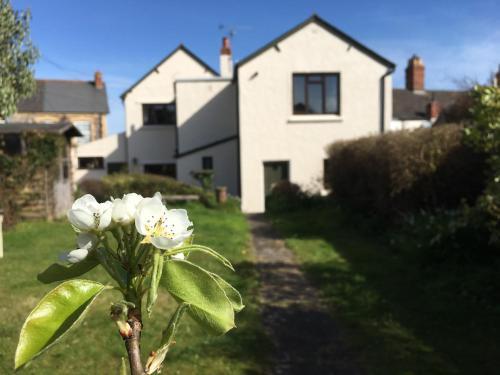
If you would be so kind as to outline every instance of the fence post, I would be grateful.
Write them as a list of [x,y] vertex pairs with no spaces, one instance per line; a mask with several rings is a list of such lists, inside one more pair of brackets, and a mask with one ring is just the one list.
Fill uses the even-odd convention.
[[3,232],[2,228],[3,224],[3,213],[4,212],[0,211],[0,258],[3,258]]

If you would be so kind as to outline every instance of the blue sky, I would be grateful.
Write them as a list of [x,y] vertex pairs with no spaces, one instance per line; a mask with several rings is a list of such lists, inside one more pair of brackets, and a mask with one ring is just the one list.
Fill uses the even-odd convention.
[[122,131],[124,127],[123,107],[119,95],[181,42],[217,70],[221,36],[230,29],[234,29],[233,52],[235,60],[242,58],[311,15],[316,13],[359,41],[397,64],[397,69],[394,75],[395,87],[402,87],[406,60],[414,53],[420,54],[426,65],[426,87],[431,88],[457,88],[457,81],[464,77],[484,81],[500,62],[500,0],[459,0],[453,1],[431,0],[408,1],[400,0],[385,1],[291,0],[214,1],[120,0],[11,0],[16,9],[30,8],[32,12],[32,38],[43,56],[36,65],[36,78],[92,79],[94,70],[102,70],[107,86],[111,113],[108,118],[110,132]]

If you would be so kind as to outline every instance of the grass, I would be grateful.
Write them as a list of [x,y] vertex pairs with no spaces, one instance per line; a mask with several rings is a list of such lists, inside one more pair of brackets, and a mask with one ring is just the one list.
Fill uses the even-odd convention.
[[498,261],[490,264],[451,264],[431,265],[423,263],[421,253],[410,238],[396,246],[388,246],[389,233],[371,234],[361,228],[361,223],[346,219],[346,215],[334,208],[324,205],[289,213],[271,215],[275,225],[285,237],[287,246],[293,250],[307,275],[320,289],[334,316],[339,319],[348,343],[355,352],[359,353],[361,363],[368,374],[497,374],[500,366],[500,347],[498,343],[500,331],[500,304],[498,290],[491,285],[499,285],[500,266]]
[[[198,204],[192,204],[187,206],[191,218],[195,225],[196,242],[210,246],[219,251],[231,260],[237,272],[233,275],[211,260],[197,258],[196,262],[220,273],[242,293],[246,307],[236,318],[238,328],[221,337],[213,337],[206,335],[196,323],[185,315],[177,337],[177,344],[167,357],[167,374],[251,374],[266,373],[268,342],[261,328],[256,296],[257,280],[252,255],[248,250],[249,233],[246,221],[241,213],[235,210],[208,209]],[[37,274],[53,262],[61,251],[72,248],[75,237],[68,223],[64,222],[24,222],[5,234],[5,254],[0,263],[0,374],[13,374],[13,359],[20,329],[25,318],[41,297],[55,285],[41,285],[36,279]],[[110,303],[121,298],[117,293],[106,293],[99,298],[82,324],[51,349],[22,370],[21,374],[111,374],[118,373],[120,358],[126,355],[122,341],[114,325],[108,317]],[[160,296],[151,318],[146,320],[142,344],[143,358],[152,350],[156,348],[161,332],[176,304],[164,291]],[[96,268],[86,278],[107,282],[108,278],[102,270]]]

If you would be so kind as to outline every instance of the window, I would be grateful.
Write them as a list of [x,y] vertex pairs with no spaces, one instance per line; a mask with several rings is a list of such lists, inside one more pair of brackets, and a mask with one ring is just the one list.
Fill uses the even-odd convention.
[[126,173],[128,169],[127,164],[128,163],[122,162],[108,162],[107,165],[107,173],[109,174],[122,173]]
[[331,166],[330,159],[324,159],[323,162],[323,185],[325,189],[331,189],[331,187],[329,183],[329,175],[331,175],[330,170]]
[[176,125],[176,109],[175,102],[170,103],[162,104],[143,104],[143,125]]
[[167,176],[174,178],[176,178],[176,164],[172,163],[168,164],[145,164],[144,167],[144,173],[155,174]]
[[75,127],[79,130],[82,135],[82,137],[77,137],[77,140],[78,144],[82,144],[87,143],[91,141],[91,123],[88,121],[75,121],[74,123]]
[[213,170],[213,158],[210,156],[205,156],[203,157],[202,158],[202,169],[205,170]]
[[0,145],[3,150],[5,154],[12,156],[22,154],[22,148],[23,150],[21,137],[17,134],[5,134],[1,140],[0,138]]
[[293,74],[293,114],[340,114],[340,82],[338,73],[330,74]]
[[78,168],[81,169],[104,169],[104,158],[102,157],[79,157],[78,160]]

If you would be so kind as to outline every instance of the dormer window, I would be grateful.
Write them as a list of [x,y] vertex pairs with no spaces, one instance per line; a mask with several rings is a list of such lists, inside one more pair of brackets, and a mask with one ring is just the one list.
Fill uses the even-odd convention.
[[298,115],[305,114],[340,114],[340,78],[338,73],[315,73],[311,74],[293,74],[293,113]]
[[176,110],[175,101],[170,103],[150,104],[143,104],[143,125],[176,125]]

